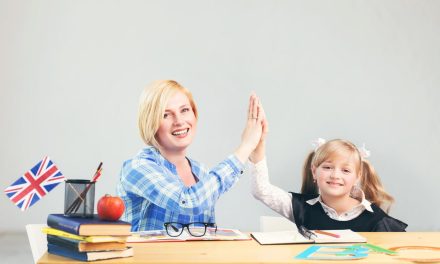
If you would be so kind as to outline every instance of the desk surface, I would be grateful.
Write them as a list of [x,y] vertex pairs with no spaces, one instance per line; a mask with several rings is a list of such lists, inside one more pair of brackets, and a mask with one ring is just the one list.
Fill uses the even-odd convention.
[[[248,241],[203,241],[181,242],[139,243],[135,243],[129,244],[134,247],[134,257],[122,259],[105,260],[96,262],[101,264],[108,263],[221,263],[297,263],[302,261],[293,259],[295,256],[310,246],[312,244],[266,245],[262,246],[252,239]],[[387,248],[401,246],[431,246],[440,247],[440,232],[417,232],[395,233],[382,233],[359,233],[367,238],[368,243]],[[356,263],[395,263],[400,262],[395,257],[382,254],[370,253],[368,257],[360,260],[356,260]],[[37,264],[85,263],[45,253]],[[324,263],[323,261],[312,261],[315,263]],[[327,263],[333,263],[333,261],[324,261]]]

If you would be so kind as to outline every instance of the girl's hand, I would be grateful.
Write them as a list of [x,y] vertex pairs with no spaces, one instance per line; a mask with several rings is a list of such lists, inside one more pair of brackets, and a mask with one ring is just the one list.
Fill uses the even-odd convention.
[[257,163],[262,160],[265,156],[265,139],[267,135],[269,129],[266,115],[261,103],[260,101],[259,108],[259,114],[261,115],[262,119],[262,135],[258,144],[254,151],[251,154],[249,158],[252,162],[256,164]]
[[250,155],[254,150],[257,146],[261,140],[263,131],[263,118],[264,114],[259,110],[261,109],[258,97],[253,93],[250,98],[249,104],[248,115],[245,128],[242,134],[242,138],[241,143],[235,154],[242,163],[246,162]]

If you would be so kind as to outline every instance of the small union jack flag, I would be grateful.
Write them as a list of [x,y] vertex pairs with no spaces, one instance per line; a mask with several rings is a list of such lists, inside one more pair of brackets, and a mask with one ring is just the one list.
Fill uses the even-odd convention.
[[46,156],[32,168],[10,186],[5,189],[5,192],[9,199],[23,211],[31,206],[38,201],[61,182],[65,179],[64,175],[59,170],[53,162]]

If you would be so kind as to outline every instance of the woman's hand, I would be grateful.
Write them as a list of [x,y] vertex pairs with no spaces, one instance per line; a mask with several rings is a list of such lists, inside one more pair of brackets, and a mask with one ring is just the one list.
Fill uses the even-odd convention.
[[258,97],[254,94],[252,94],[249,101],[248,117],[247,119],[245,128],[242,134],[242,138],[241,143],[239,147],[235,152],[235,154],[242,163],[246,162],[250,155],[255,149],[261,140],[263,132],[263,121],[264,111],[261,111],[262,109],[260,105]]

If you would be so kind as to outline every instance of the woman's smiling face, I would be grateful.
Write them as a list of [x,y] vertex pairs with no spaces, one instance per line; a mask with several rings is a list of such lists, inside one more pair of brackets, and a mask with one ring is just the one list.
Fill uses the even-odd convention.
[[162,151],[169,152],[174,152],[185,151],[186,149],[191,143],[195,134],[197,126],[197,120],[188,98],[183,92],[177,92],[168,100],[163,117],[158,130],[156,133],[156,139],[160,145]]

